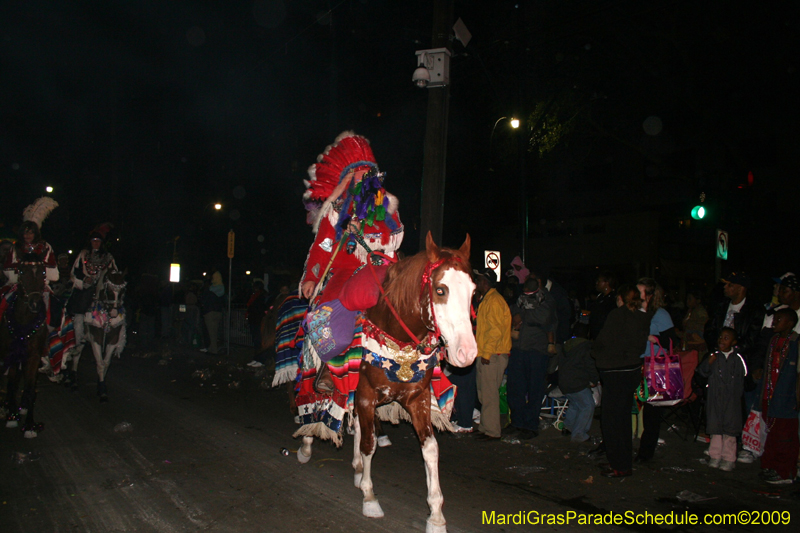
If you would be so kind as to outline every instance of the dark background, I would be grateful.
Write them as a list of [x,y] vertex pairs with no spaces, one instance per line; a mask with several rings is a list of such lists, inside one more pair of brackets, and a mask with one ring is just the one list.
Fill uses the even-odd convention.
[[[51,184],[60,206],[44,224],[44,236],[58,252],[80,249],[94,225],[108,220],[116,224],[110,251],[135,275],[148,271],[165,277],[175,248],[188,280],[215,266],[226,271],[225,240],[229,228],[237,234],[234,278],[246,270],[298,277],[312,238],[300,199],[307,168],[338,133],[349,128],[369,138],[390,190],[400,198],[407,254],[417,252],[420,193],[428,92],[411,85],[416,50],[431,48],[432,5],[428,0],[280,1],[31,1],[0,4],[0,236],[11,236],[24,208]],[[719,226],[731,233],[731,259],[724,270],[746,268],[768,290],[769,278],[800,267],[794,228],[797,197],[799,16],[795,2],[587,1],[454,1],[454,20],[460,16],[474,37],[467,47],[453,42],[443,244],[458,247],[467,231],[473,236],[473,263],[481,262],[483,249],[502,249],[505,263],[520,251],[519,136],[499,117],[522,116],[530,239],[549,235],[574,218],[654,211],[659,213],[661,251],[679,258],[713,264],[713,252],[697,254]],[[708,219],[677,229],[703,191],[707,195]],[[529,256],[559,269],[569,268],[545,250],[529,250]],[[647,129],[655,116],[662,127]]]

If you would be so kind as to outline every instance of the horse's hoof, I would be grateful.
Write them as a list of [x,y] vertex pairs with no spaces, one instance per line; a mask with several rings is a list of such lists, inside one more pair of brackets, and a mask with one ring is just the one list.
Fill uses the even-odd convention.
[[372,500],[366,501],[366,499],[363,503],[362,512],[364,516],[372,518],[380,518],[384,517],[384,513],[378,501],[379,500]]
[[384,435],[382,435],[377,438],[377,443],[378,447],[387,447],[392,445],[392,443],[388,436]]
[[35,430],[28,430],[24,431],[24,438],[30,439],[35,438],[39,435],[38,434]]
[[354,483],[355,487],[360,489],[360,484],[362,480],[363,474],[361,473],[357,473],[355,474],[354,475]]
[[20,423],[16,420],[8,420],[6,423],[6,428],[17,428],[19,424]]
[[446,533],[446,524],[438,525],[433,523],[427,520],[426,525],[426,533]]
[[307,456],[302,453],[302,447],[298,449],[297,454],[297,458],[299,463],[304,464],[308,463],[310,461],[311,455]]

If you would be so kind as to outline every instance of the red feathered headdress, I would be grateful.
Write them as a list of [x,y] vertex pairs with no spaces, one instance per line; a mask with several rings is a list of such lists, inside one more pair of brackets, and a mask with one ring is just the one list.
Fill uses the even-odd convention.
[[368,141],[365,137],[356,134],[352,131],[345,131],[336,138],[333,144],[329,145],[322,154],[317,157],[317,163],[310,166],[308,170],[309,180],[305,181],[306,191],[302,198],[307,202],[318,203],[335,200],[331,195],[340,196],[347,185],[339,187],[344,177],[352,170],[368,167],[378,170],[378,166]]

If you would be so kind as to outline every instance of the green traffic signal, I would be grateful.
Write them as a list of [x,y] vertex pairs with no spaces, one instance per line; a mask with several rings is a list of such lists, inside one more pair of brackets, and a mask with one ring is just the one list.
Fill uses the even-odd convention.
[[691,214],[692,218],[696,220],[699,220],[704,218],[706,214],[706,210],[704,206],[700,205],[696,206],[692,209]]

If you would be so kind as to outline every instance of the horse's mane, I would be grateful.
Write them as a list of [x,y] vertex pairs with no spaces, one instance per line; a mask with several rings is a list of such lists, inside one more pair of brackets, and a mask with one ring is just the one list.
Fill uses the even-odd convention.
[[[386,297],[402,315],[402,310],[413,311],[418,309],[420,296],[422,276],[429,262],[426,251],[424,250],[414,255],[402,260],[390,266],[383,285]],[[440,251],[440,258],[446,260],[452,257],[460,257],[461,255],[458,251],[443,247]]]

